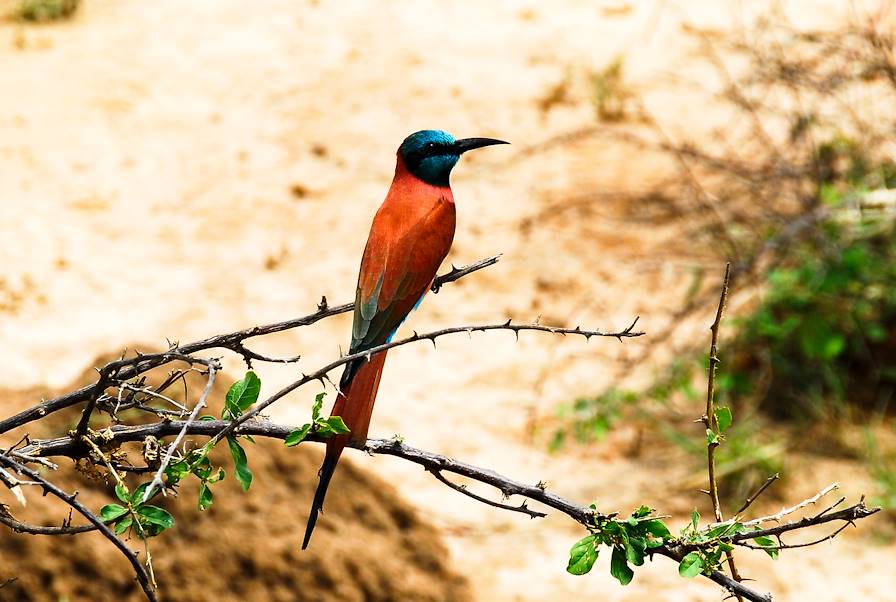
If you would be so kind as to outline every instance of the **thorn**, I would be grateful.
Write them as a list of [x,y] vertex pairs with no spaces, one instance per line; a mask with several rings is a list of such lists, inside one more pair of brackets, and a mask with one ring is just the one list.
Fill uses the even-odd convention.
[[508,327],[511,325],[512,319],[513,318],[509,318],[503,325],[504,327]]
[[326,296],[322,296],[320,301],[317,307],[318,307],[318,312],[325,312],[328,308],[328,302]]

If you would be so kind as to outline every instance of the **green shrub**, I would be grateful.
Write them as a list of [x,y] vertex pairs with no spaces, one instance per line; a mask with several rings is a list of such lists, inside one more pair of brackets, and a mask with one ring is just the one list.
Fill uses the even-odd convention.
[[804,242],[792,249],[787,259],[767,274],[765,291],[761,302],[751,314],[737,320],[734,340],[724,346],[732,359],[726,369],[729,379],[738,382],[726,390],[735,400],[750,397],[770,415],[801,420],[849,417],[851,408],[883,409],[896,382],[896,242],[893,224],[865,222],[852,226],[842,226],[829,221],[820,228],[816,239]]
[[17,13],[18,18],[25,21],[42,22],[52,21],[70,18],[76,12],[81,0],[21,0]]

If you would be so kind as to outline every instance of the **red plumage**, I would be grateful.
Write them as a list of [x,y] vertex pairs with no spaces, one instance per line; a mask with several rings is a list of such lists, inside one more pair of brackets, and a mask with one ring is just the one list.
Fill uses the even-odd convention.
[[[389,340],[409,313],[428,291],[440,265],[449,251],[455,231],[456,220],[453,196],[449,187],[428,184],[411,173],[399,154],[394,179],[385,200],[375,215],[362,259],[357,288],[350,353],[354,353],[383,344]],[[346,367],[332,414],[341,416],[351,432],[328,440],[325,459],[320,472],[320,481],[311,510],[302,549],[308,545],[330,481],[343,449],[348,445],[364,446],[386,353],[382,351],[367,360],[361,360]]]

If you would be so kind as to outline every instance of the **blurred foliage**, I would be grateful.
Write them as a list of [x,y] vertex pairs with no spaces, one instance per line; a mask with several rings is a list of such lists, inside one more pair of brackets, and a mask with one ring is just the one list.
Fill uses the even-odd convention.
[[[896,383],[896,254],[896,198],[867,204],[869,189],[896,187],[896,166],[891,162],[871,159],[861,145],[841,134],[817,145],[816,203],[824,208],[824,217],[814,224],[809,235],[798,237],[777,251],[776,256],[758,282],[762,299],[747,313],[727,321],[729,336],[720,344],[722,363],[716,382],[716,403],[732,407],[741,419],[725,436],[726,444],[718,449],[716,457],[721,494],[741,499],[760,486],[769,475],[783,471],[786,445],[773,439],[764,427],[769,419],[782,420],[804,429],[816,424],[830,425],[885,411]],[[668,420],[674,405],[684,401],[697,412],[708,367],[706,356],[697,352],[671,362],[644,391],[613,388],[594,396],[582,397],[558,407],[550,448],[555,451],[571,440],[583,444],[601,440],[619,423],[662,424],[660,431],[666,439],[693,457],[696,466],[705,462],[705,443],[691,431],[667,425],[682,424],[682,420]],[[876,476],[884,490],[896,493],[896,477],[881,468]],[[769,229],[767,240],[777,235],[777,229]]]
[[618,56],[611,61],[606,67],[588,74],[588,79],[591,89],[591,97],[597,119],[606,122],[618,122],[626,120],[635,109],[637,97],[630,85],[625,79],[624,66],[624,57]]
[[[881,507],[892,519],[896,519],[896,449],[882,450],[879,439],[872,430],[868,429],[866,433],[867,463],[869,472],[875,483],[877,491],[872,499],[872,503]],[[896,427],[896,422],[891,422],[890,427]]]
[[660,376],[644,391],[629,390],[613,387],[595,396],[581,397],[570,403],[560,405],[556,411],[558,424],[553,433],[549,446],[552,451],[557,451],[571,439],[580,444],[600,441],[620,423],[650,416],[653,407],[664,405],[674,393],[683,393],[692,401],[700,396],[692,384],[696,365],[693,361],[676,361],[665,368]]
[[80,0],[21,0],[16,15],[18,19],[26,21],[39,22],[46,22],[66,19],[72,17],[79,7]]
[[765,297],[752,313],[736,321],[736,335],[730,345],[732,358],[728,370],[732,384],[726,390],[734,400],[751,397],[769,415],[801,421],[850,417],[850,407],[884,410],[896,383],[896,349],[892,342],[896,329],[896,244],[893,225],[863,222],[850,229],[829,221],[819,231],[821,238],[796,245],[787,259],[767,273]]
[[[706,440],[695,436],[693,428],[681,429],[682,424],[690,426],[702,406],[705,392],[696,388],[707,375],[708,359],[695,355],[689,358],[676,360],[666,367],[647,389],[641,391],[613,388],[593,397],[583,397],[558,408],[556,425],[549,444],[551,451],[557,451],[570,441],[582,444],[599,442],[619,424],[635,422],[648,425],[666,440],[685,452],[692,458],[694,466],[701,470],[706,460]],[[724,434],[725,443],[716,449],[716,470],[719,492],[722,497],[742,500],[760,486],[769,476],[783,471],[786,445],[763,427],[763,418],[752,412],[739,418]],[[745,377],[740,374],[731,375],[720,368],[716,378],[716,399],[720,402],[746,390]],[[670,418],[674,399],[683,399],[696,410],[693,416]]]
[[593,108],[595,119],[600,122],[613,123],[644,120],[643,111],[638,94],[630,81],[626,78],[624,57],[620,55],[616,57],[605,66],[598,69],[581,69],[567,68],[562,78],[546,90],[537,102],[540,112],[547,113],[558,106],[575,106],[581,101],[590,103]]

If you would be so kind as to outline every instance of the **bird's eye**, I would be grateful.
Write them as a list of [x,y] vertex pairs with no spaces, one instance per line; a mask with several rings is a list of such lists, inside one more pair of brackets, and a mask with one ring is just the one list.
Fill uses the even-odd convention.
[[433,142],[429,142],[425,144],[425,149],[430,150],[434,149],[436,148],[436,144]]

